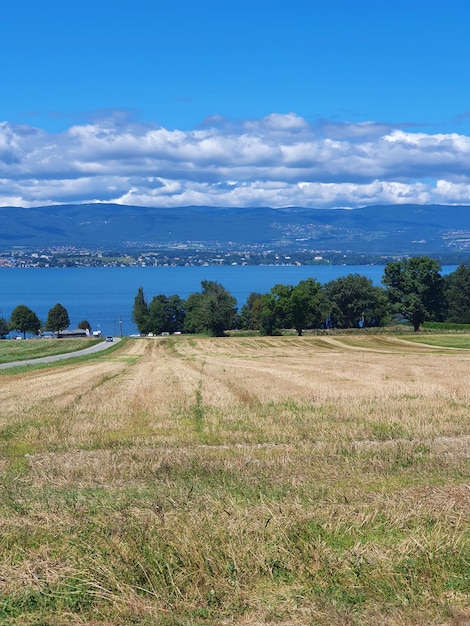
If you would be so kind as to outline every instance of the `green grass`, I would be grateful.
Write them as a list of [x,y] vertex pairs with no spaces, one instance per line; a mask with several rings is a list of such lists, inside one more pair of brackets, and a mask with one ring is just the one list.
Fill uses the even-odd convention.
[[[341,484],[321,477],[314,469],[322,461],[314,454],[305,464],[305,471],[313,469],[323,490],[305,484],[299,491],[291,489],[295,461],[283,466],[283,474],[258,472],[266,463],[265,455],[249,454],[244,463],[257,461],[249,472],[223,471],[224,458],[208,449],[203,455],[195,453],[182,464],[177,461],[142,479],[139,486],[126,481],[119,487],[53,486],[31,487],[26,476],[7,483],[0,507],[2,518],[1,562],[4,573],[34,571],[33,583],[17,586],[0,597],[0,615],[6,624],[72,624],[72,614],[79,615],[81,624],[216,624],[238,622],[253,612],[261,617],[255,623],[325,624],[379,624],[378,616],[384,611],[392,624],[444,624],[457,598],[464,607],[469,593],[470,532],[459,518],[464,511],[454,502],[437,511],[432,506],[414,510],[410,502],[391,501],[380,505],[378,497],[389,482],[386,470],[406,475],[410,468],[394,467],[394,458],[376,453],[363,455],[360,465],[338,453],[331,458],[331,470],[345,472]],[[378,457],[382,466],[382,486],[370,484],[371,464]],[[432,475],[418,482],[421,489],[443,486]],[[351,474],[363,471],[361,490],[355,489]]]
[[[24,364],[3,369],[0,369],[0,377],[25,373],[35,370],[45,370],[58,367],[74,365],[91,361],[99,360],[105,358],[109,359],[109,355],[125,345],[129,338],[123,337],[120,342],[114,344],[107,347],[105,351],[82,355],[72,356],[69,358],[48,363],[36,363]],[[116,358],[132,365],[136,361],[135,357],[124,356]],[[51,356],[46,354],[39,354],[34,358],[39,358],[43,356]],[[82,345],[80,349],[84,349],[92,344]],[[57,354],[67,354],[69,350],[65,351]],[[103,340],[96,340],[95,343],[102,341]],[[73,342],[81,340],[69,340]],[[72,351],[78,350],[75,347]]]
[[423,330],[449,331],[458,332],[462,331],[465,332],[470,332],[470,324],[464,324],[445,322],[425,322],[422,326]]
[[408,341],[422,343],[438,347],[466,349],[470,349],[470,334],[420,334],[402,336]]
[[102,339],[82,338],[84,339],[31,339],[18,341],[12,340],[6,340],[0,341],[0,363],[6,363],[32,359],[56,355],[82,350],[102,341]]

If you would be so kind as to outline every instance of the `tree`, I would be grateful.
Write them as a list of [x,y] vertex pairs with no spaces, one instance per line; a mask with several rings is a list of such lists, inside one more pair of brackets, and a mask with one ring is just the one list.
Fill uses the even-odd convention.
[[26,332],[37,334],[41,326],[41,322],[35,312],[25,305],[18,305],[12,312],[10,319],[10,329],[23,333],[23,337],[26,338]]
[[168,299],[166,295],[161,294],[156,296],[152,299],[148,308],[148,314],[149,318],[148,323],[151,332],[155,334],[159,334],[163,332],[168,332],[167,327],[168,323],[166,311],[166,307]]
[[322,319],[321,309],[322,301],[322,289],[321,284],[315,279],[309,278],[299,282],[292,290],[290,297],[290,314],[292,325],[296,330],[298,335],[301,336],[304,328],[320,327]]
[[152,299],[149,306],[149,322],[150,332],[157,334],[164,332],[172,333],[182,331],[184,326],[185,314],[185,302],[177,295],[168,296],[161,294]]
[[327,311],[326,315],[334,326],[342,328],[367,327],[383,325],[387,317],[389,307],[386,294],[383,288],[373,285],[372,281],[366,277],[356,273],[345,276],[331,281],[325,285],[324,290],[327,303]]
[[462,263],[454,272],[445,277],[445,288],[447,304],[447,308],[446,321],[454,323],[459,323],[470,324],[470,264],[466,265]]
[[281,329],[294,327],[300,337],[305,328],[311,328],[320,325],[322,317],[322,289],[320,283],[316,279],[310,278],[299,282],[295,287],[282,284],[276,284],[269,293],[262,297],[262,308],[260,318],[260,330],[262,334],[269,335],[280,334]]
[[238,319],[239,327],[246,330],[259,330],[263,303],[263,294],[256,292],[251,292],[248,297],[246,302],[242,307]]
[[169,324],[169,332],[183,332],[186,313],[186,301],[176,294],[175,294],[168,297],[168,301],[166,307],[167,317]]
[[202,292],[191,293],[186,302],[186,307],[185,330],[191,333],[207,333],[213,336],[223,336],[226,329],[231,329],[236,313],[236,299],[219,283],[215,281],[201,281]]
[[91,332],[91,326],[88,320],[83,320],[78,323],[78,328],[80,329],[87,330]]
[[149,311],[146,299],[145,298],[144,292],[142,287],[139,287],[136,295],[134,301],[134,305],[132,315],[132,319],[136,325],[140,333],[146,334],[151,332],[150,326]]
[[260,318],[260,334],[269,336],[281,334],[281,328],[292,328],[291,313],[291,295],[293,290],[292,286],[281,284],[276,284],[268,294],[264,294],[262,301],[262,308]]
[[55,332],[58,334],[63,330],[65,330],[70,324],[69,316],[66,308],[59,303],[58,303],[49,310],[45,328],[48,331]]
[[9,325],[6,319],[2,317],[0,319],[0,337],[3,338],[7,335],[10,329]]
[[387,293],[389,298],[397,313],[412,323],[414,331],[417,332],[424,321],[440,319],[444,306],[444,282],[440,273],[441,267],[438,262],[428,257],[411,257],[411,258],[389,263],[385,266],[383,282],[388,288]]
[[259,329],[261,335],[272,336],[281,334],[279,319],[277,312],[277,302],[274,293],[270,292],[262,296],[262,306],[260,316],[260,324]]

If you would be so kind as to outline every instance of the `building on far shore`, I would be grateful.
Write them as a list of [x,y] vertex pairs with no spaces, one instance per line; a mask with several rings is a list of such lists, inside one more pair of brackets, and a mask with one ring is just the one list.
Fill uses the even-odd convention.
[[89,329],[67,329],[61,331],[58,333],[54,333],[54,336],[61,338],[73,338],[90,337]]

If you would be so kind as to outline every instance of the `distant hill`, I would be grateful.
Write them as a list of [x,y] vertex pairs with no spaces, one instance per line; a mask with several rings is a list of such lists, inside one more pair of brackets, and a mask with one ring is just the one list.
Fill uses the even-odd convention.
[[327,210],[296,207],[280,209],[267,208],[222,208],[200,207],[162,208],[139,207],[110,204],[70,204],[32,208],[0,207],[1,230],[0,235],[0,250],[4,251],[19,247],[36,250],[60,246],[94,249],[141,250],[169,248],[181,246],[190,248],[199,247],[222,250],[259,249],[275,249],[281,251],[350,251],[355,253],[381,255],[470,253],[470,206],[408,205],[372,206],[351,210],[339,209]]

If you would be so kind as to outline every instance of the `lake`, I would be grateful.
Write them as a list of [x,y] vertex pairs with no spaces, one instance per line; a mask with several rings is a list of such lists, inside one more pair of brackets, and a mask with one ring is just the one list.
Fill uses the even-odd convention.
[[[101,330],[103,334],[128,335],[137,331],[132,319],[133,304],[138,288],[142,286],[148,303],[157,294],[178,295],[184,299],[191,293],[201,290],[201,280],[218,280],[236,299],[240,309],[251,292],[267,293],[276,283],[295,285],[300,281],[313,277],[323,284],[342,276],[357,273],[370,278],[376,286],[381,284],[384,266],[226,266],[180,267],[38,268],[0,268],[0,317],[9,318],[13,309],[21,303],[33,309],[41,320],[46,321],[49,309],[57,303],[62,304],[68,311],[71,323],[69,328],[76,328],[78,323],[85,319],[89,321],[93,330]],[[442,274],[453,272],[457,266],[444,266]]]

